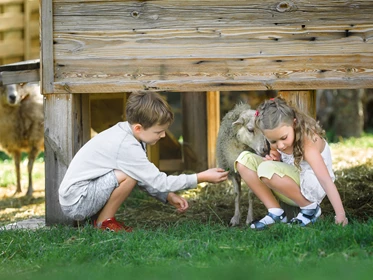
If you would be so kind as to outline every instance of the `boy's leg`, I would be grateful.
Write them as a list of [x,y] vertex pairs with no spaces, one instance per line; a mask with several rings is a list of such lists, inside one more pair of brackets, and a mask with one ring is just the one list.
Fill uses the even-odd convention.
[[118,181],[119,186],[113,190],[108,200],[100,212],[97,219],[97,224],[101,223],[107,219],[114,217],[115,213],[116,213],[120,206],[130,194],[136,185],[137,181],[127,175],[121,171],[117,170],[114,170],[114,173]]

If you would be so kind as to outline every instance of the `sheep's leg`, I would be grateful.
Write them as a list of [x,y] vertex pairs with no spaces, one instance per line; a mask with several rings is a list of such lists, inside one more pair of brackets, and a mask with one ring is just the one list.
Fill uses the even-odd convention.
[[32,174],[34,162],[38,153],[37,149],[36,148],[32,148],[29,153],[28,158],[28,189],[26,194],[27,196],[31,196],[33,192]]
[[12,154],[15,166],[16,174],[16,190],[15,194],[20,193],[22,191],[21,188],[21,174],[20,169],[21,153],[18,151],[17,151]]
[[234,187],[235,203],[235,210],[234,215],[231,219],[230,224],[230,226],[235,226],[239,225],[240,220],[241,216],[240,207],[241,187],[241,183],[240,185],[241,180],[239,176],[234,176],[231,181],[232,181]]
[[253,220],[253,203],[252,192],[249,188],[248,195],[248,202],[249,204],[248,209],[248,213],[247,217],[246,222],[247,225],[251,223]]

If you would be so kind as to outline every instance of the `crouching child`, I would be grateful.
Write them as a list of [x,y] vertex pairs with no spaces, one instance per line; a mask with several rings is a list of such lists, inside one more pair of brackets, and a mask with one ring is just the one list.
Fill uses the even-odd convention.
[[157,93],[145,92],[147,93],[132,93],[127,101],[126,110],[127,121],[119,123],[95,136],[82,147],[73,158],[59,188],[59,200],[63,213],[68,217],[76,221],[81,221],[95,216],[94,227],[106,230],[131,232],[132,228],[124,225],[115,219],[115,214],[121,205],[128,197],[133,189],[137,185],[152,196],[165,203],[170,203],[180,212],[186,211],[189,206],[187,200],[173,192],[196,187],[200,182],[220,183],[227,179],[228,173],[220,168],[213,168],[194,174],[168,175],[162,172],[148,160],[146,152],[146,145],[153,145],[166,135],[166,131],[173,121],[174,117],[172,110],[165,100]]

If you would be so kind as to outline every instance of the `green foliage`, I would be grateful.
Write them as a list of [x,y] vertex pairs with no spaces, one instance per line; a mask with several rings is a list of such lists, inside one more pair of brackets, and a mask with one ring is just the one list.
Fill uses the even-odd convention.
[[[0,150],[0,162],[8,161],[12,160],[10,156],[4,152]],[[38,161],[44,161],[44,152],[43,152],[39,153],[39,154],[37,158]],[[22,153],[21,159],[22,161],[26,159],[27,157],[27,153]]]
[[363,148],[372,148],[373,146],[373,133],[364,133],[361,137],[357,138],[353,137],[345,139],[341,137],[337,143],[337,144],[346,148],[356,147]]

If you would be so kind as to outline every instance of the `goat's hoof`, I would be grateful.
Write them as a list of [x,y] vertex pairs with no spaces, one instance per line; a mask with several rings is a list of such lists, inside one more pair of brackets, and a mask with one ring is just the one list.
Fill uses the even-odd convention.
[[246,225],[250,225],[253,221],[253,218],[251,217],[247,217],[246,221]]
[[229,224],[231,227],[238,226],[239,224],[239,217],[234,217],[236,216],[232,217],[232,218]]

